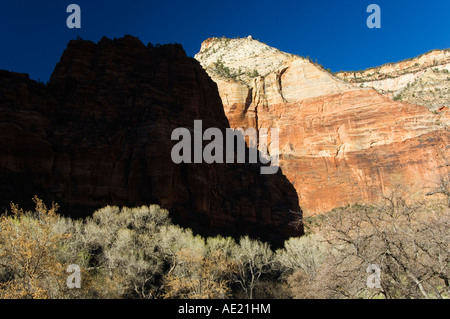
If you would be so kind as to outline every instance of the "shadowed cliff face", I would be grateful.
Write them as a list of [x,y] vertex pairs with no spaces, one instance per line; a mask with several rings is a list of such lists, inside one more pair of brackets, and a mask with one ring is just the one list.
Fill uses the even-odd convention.
[[291,223],[296,216],[293,212],[300,212],[296,191],[280,171],[274,175],[260,175],[260,164],[174,164],[171,159],[171,150],[176,141],[171,141],[171,132],[178,127],[193,128],[194,120],[203,120],[203,129],[214,127],[225,129],[229,126],[216,86],[196,60],[187,57],[180,45],[169,45],[155,48],[144,46],[138,39],[129,36],[114,41],[104,38],[97,44],[87,41],[71,41],[56,67],[48,85],[44,86],[28,79],[26,75],[0,71],[0,207],[3,211],[11,202],[28,203],[35,192],[47,201],[54,200],[61,204],[63,211],[76,216],[90,215],[94,209],[107,205],[132,206],[155,203],[170,210],[174,221],[206,234],[222,233],[234,235],[248,234],[274,242],[280,242],[287,237],[301,234],[303,230],[294,228]]

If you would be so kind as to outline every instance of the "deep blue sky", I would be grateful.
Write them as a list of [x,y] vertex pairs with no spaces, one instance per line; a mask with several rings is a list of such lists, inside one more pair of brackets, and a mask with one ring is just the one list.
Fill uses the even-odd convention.
[[[40,1],[0,0],[0,68],[30,74],[31,78],[47,81],[69,40],[78,36],[97,42],[103,35],[112,38],[130,34],[138,37],[145,43],[181,43],[189,56],[194,56],[198,51],[203,40],[212,36],[244,37],[249,35],[283,51],[310,57],[333,71],[363,69],[416,56],[436,48],[450,48],[450,0],[316,0],[306,1],[262,0],[254,1],[236,0],[218,1],[130,0],[126,1],[74,0],[44,0]],[[382,29],[369,29],[366,25],[366,8],[371,2],[381,6]],[[82,29],[67,29],[66,24],[66,8],[71,3],[80,4]]]

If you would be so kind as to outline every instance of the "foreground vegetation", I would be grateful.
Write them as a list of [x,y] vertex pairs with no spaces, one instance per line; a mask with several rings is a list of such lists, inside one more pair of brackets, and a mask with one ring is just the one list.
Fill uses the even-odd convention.
[[[287,240],[283,248],[273,251],[267,243],[246,237],[236,240],[222,237],[204,238],[171,223],[168,212],[155,205],[132,208],[104,207],[85,220],[73,220],[57,214],[57,204],[48,209],[40,198],[33,198],[36,205],[34,212],[26,212],[12,203],[10,212],[0,218],[0,298],[449,298],[449,233],[450,211],[445,203],[407,205],[402,199],[391,196],[380,206],[356,205],[335,210],[328,214],[305,221],[306,236]],[[77,264],[81,270],[81,288],[69,289],[67,266]],[[368,288],[367,267],[374,264],[381,269],[379,287]]]

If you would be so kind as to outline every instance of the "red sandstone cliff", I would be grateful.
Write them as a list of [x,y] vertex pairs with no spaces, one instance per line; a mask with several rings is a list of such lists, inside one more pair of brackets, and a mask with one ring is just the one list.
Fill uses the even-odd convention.
[[229,126],[216,86],[196,60],[187,57],[180,45],[170,45],[159,47],[145,46],[138,39],[129,36],[114,41],[104,38],[97,44],[87,41],[71,41],[56,67],[48,85],[44,86],[28,79],[26,75],[0,71],[0,195],[2,211],[11,201],[29,201],[34,193],[59,202],[67,213],[88,215],[96,208],[106,205],[122,205],[131,206],[154,203],[169,209],[176,222],[207,233],[222,231],[229,234],[241,235],[245,233],[278,242],[286,237],[301,234],[302,230],[294,228],[291,223],[296,216],[290,211],[300,211],[296,191],[282,174],[261,175],[259,164],[174,164],[171,159],[171,150],[175,142],[171,140],[171,132],[178,127],[192,128],[195,119],[203,119],[203,128],[216,127],[224,129]]
[[280,162],[283,171],[296,189],[302,207],[306,214],[322,213],[337,207],[355,203],[373,203],[398,188],[417,199],[422,198],[440,175],[448,173],[448,166],[444,165],[446,158],[450,160],[450,113],[446,107],[435,114],[423,106],[400,102],[395,102],[372,89],[362,89],[342,80],[306,59],[281,52],[250,38],[240,39],[223,39],[213,38],[205,41],[196,57],[218,85],[219,90],[231,127],[279,128]]

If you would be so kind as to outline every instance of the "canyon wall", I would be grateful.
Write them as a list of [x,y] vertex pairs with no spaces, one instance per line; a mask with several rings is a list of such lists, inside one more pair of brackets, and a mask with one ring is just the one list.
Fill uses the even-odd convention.
[[450,157],[450,133],[448,129],[450,122],[450,111],[444,107],[434,113],[424,106],[392,100],[372,89],[356,86],[333,74],[308,59],[281,52],[249,37],[237,39],[212,38],[205,41],[196,57],[217,84],[231,128],[279,128],[279,140],[280,164],[283,171],[296,189],[301,206],[307,216],[329,211],[337,207],[355,203],[374,203],[396,191],[406,192],[410,198],[420,199],[435,184],[440,176],[448,173],[447,161]]
[[112,41],[104,37],[98,44],[88,41],[71,41],[64,52],[47,85],[37,83],[23,74],[0,71],[0,205],[3,212],[11,201],[28,204],[35,193],[48,202],[52,199],[60,204],[64,213],[77,217],[88,216],[97,208],[107,205],[134,206],[155,203],[167,208],[176,222],[205,234],[220,232],[237,236],[245,234],[279,243],[288,237],[302,234],[302,227],[292,224],[301,214],[295,190],[281,171],[274,175],[260,175],[260,164],[173,164],[170,151],[176,142],[171,140],[172,131],[179,127],[188,128],[192,133],[195,119],[203,120],[203,128],[216,127],[224,130],[229,126],[216,86],[196,60],[188,58],[180,45],[146,46],[131,36]]

